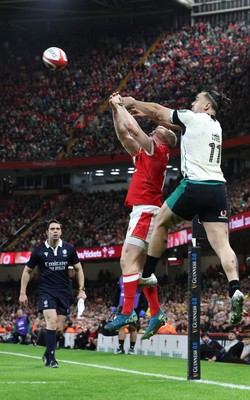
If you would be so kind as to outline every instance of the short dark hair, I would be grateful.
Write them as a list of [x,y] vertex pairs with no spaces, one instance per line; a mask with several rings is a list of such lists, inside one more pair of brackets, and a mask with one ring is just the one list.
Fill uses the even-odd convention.
[[250,339],[250,334],[244,334],[242,338],[243,339],[248,338],[246,339]]
[[201,338],[205,337],[203,336],[208,336],[209,338],[209,333],[206,331],[205,331],[201,333]]
[[57,220],[55,219],[51,219],[53,220],[48,221],[47,225],[47,229],[45,230],[49,230],[50,224],[55,223],[60,225],[60,227],[62,227],[61,223]]

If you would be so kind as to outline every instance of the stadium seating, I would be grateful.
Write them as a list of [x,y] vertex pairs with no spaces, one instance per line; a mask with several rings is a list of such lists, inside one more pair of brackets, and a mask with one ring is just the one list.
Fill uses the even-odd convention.
[[[4,110],[0,118],[0,148],[1,162],[8,161],[46,160],[60,157],[88,157],[106,154],[115,155],[123,151],[115,136],[110,115],[110,110],[105,107],[110,94],[125,82],[126,86],[121,93],[132,95],[143,100],[156,101],[172,107],[189,107],[196,92],[206,87],[212,86],[226,92],[232,99],[233,112],[225,117],[221,115],[225,135],[243,135],[248,133],[249,121],[249,98],[248,94],[249,64],[249,48],[246,43],[250,22],[221,23],[214,27],[209,24],[199,23],[192,27],[188,26],[179,31],[167,31],[160,37],[158,28],[153,28],[142,31],[130,30],[129,34],[111,36],[104,33],[101,42],[96,42],[94,38],[66,37],[59,38],[70,60],[68,68],[56,74],[46,70],[40,58],[45,46],[46,38],[30,37],[23,35],[2,42],[0,49],[0,57],[6,61],[0,65],[0,100]],[[157,45],[144,61],[143,57],[155,42]]]

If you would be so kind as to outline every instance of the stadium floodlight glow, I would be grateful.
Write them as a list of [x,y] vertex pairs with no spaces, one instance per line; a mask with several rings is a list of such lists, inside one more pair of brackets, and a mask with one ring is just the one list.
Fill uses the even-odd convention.
[[96,173],[104,173],[104,170],[103,170],[99,169],[101,170],[96,170]]
[[177,2],[189,8],[192,8],[194,5],[194,0],[174,0]]
[[178,171],[178,168],[176,167],[172,169],[174,170],[172,171]]
[[168,260],[171,261],[176,261],[177,259],[177,257],[168,257]]
[[167,165],[167,169],[172,169],[173,168],[172,165]]

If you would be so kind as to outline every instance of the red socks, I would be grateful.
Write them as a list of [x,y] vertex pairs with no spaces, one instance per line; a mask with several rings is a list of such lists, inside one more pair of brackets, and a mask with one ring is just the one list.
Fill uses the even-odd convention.
[[[139,279],[139,273],[133,273],[135,274],[123,275],[124,293],[124,303],[122,311],[123,314],[128,315],[131,313],[134,306],[134,301]],[[143,291],[147,300],[149,304],[151,316],[155,316],[159,311],[160,307],[158,297],[157,285],[151,287],[147,287],[143,288]]]
[[157,285],[156,285],[152,287],[146,287],[142,289],[145,296],[148,302],[150,309],[151,316],[155,316],[159,311],[160,308],[159,303],[158,296]]
[[134,306],[134,301],[139,279],[139,273],[133,273],[135,274],[123,275],[124,293],[124,303],[122,311],[122,313],[127,315],[131,313]]

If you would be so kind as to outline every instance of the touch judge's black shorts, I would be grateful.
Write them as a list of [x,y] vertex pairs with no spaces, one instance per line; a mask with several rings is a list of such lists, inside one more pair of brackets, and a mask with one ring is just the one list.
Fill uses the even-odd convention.
[[55,309],[57,313],[57,315],[68,315],[69,309],[69,293],[64,291],[54,290],[47,291],[45,290],[41,290],[39,294],[38,306],[38,310],[41,311],[48,309]]

